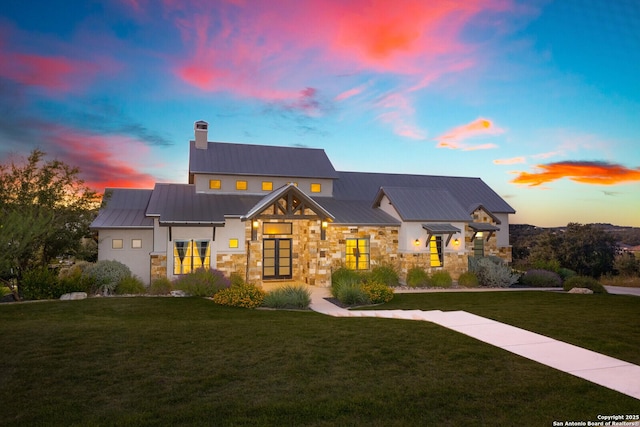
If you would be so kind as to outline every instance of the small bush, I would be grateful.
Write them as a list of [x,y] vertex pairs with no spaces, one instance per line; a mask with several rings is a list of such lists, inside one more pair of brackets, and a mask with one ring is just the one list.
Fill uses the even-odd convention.
[[366,280],[375,283],[380,283],[384,284],[388,286],[395,287],[399,285],[399,278],[398,274],[393,267],[386,265],[380,265],[382,266],[377,266],[372,269]]
[[179,277],[173,284],[175,289],[179,289],[192,296],[205,297],[211,297],[221,290],[229,288],[231,284],[229,280],[220,270],[199,268],[193,272]]
[[307,287],[302,285],[288,285],[269,292],[265,295],[263,305],[270,308],[291,309],[307,309],[311,302],[310,292]]
[[20,289],[23,298],[27,300],[56,299],[67,292],[81,291],[67,281],[61,282],[58,278],[57,273],[46,268],[37,268],[26,272],[22,278]]
[[128,266],[120,262],[112,260],[102,260],[87,267],[83,272],[83,276],[93,281],[97,291],[102,293],[104,295],[112,294],[120,281],[128,277],[131,277],[131,272]]
[[6,296],[7,295],[11,294],[12,292],[10,288],[4,286],[0,286],[0,299]]
[[362,283],[345,283],[339,287],[335,296],[338,300],[344,304],[349,305],[362,305],[367,304],[370,302],[368,297],[362,288]]
[[357,284],[361,283],[363,279],[361,274],[353,270],[348,269],[344,267],[341,267],[332,273],[332,277],[331,292],[333,297],[338,298],[338,294],[342,286],[348,286]]
[[115,293],[119,295],[138,295],[143,294],[147,291],[141,279],[136,276],[131,276],[121,280],[116,286]]
[[477,287],[479,286],[479,282],[477,277],[475,273],[471,272],[463,272],[458,279],[458,285],[460,286],[469,288],[470,287]]
[[560,276],[563,282],[568,279],[577,275],[578,274],[574,271],[570,269],[566,268],[561,268],[557,271]]
[[407,286],[414,288],[417,287],[426,287],[430,286],[430,279],[428,273],[420,267],[413,267],[408,271],[406,280]]
[[150,285],[148,289],[149,294],[154,295],[168,295],[173,289],[173,284],[168,278],[164,277],[160,277],[153,280]]
[[470,262],[470,266],[476,275],[481,286],[490,287],[508,287],[518,281],[520,275],[516,273],[513,273],[512,269],[498,258],[483,257],[478,260],[474,258],[469,258],[474,262]]
[[95,291],[96,287],[94,279],[84,274],[83,273],[86,268],[93,264],[84,261],[80,261],[70,267],[61,269],[58,274],[59,284],[60,288],[66,291],[63,293],[78,292],[86,292],[88,295]]
[[240,285],[246,284],[245,283],[245,281],[243,277],[240,273],[234,272],[230,274],[230,280],[231,286]]
[[562,287],[562,280],[559,274],[552,271],[544,270],[538,270],[536,269],[527,271],[520,279],[520,283],[525,286],[530,287]]
[[574,288],[586,288],[591,290],[595,293],[606,294],[607,292],[603,285],[599,283],[596,279],[586,276],[575,276],[566,280],[563,285],[563,290],[568,291]]
[[452,285],[452,279],[448,271],[438,271],[432,274],[430,282],[431,282],[431,286],[439,288],[450,288]]
[[533,262],[533,266],[535,270],[544,270],[551,271],[557,273],[559,273],[560,268],[560,262],[556,260],[537,260]]
[[364,293],[371,304],[380,304],[388,302],[392,300],[394,295],[393,288],[384,284],[380,283],[372,282],[362,284],[361,288]]
[[256,308],[263,304],[265,293],[262,289],[252,284],[245,284],[232,286],[228,288],[219,290],[213,297],[213,301],[218,304],[235,307],[248,308]]

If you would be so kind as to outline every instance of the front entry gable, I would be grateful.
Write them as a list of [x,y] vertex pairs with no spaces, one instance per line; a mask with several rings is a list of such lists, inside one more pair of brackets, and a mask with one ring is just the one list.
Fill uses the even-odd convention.
[[332,221],[335,219],[333,215],[293,184],[291,183],[273,191],[263,198],[244,215],[240,217],[243,220],[252,220],[258,217],[265,219],[269,218],[280,219],[320,219],[324,221]]

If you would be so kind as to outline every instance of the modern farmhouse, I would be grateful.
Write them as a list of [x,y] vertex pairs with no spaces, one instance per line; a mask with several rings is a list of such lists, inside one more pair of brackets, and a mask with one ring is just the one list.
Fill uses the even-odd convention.
[[228,274],[235,272],[255,283],[283,280],[291,280],[318,286],[330,286],[331,271],[341,266],[364,271],[381,264],[393,264],[403,279],[410,268],[418,265],[428,271],[446,269],[455,278],[468,269],[468,257],[493,255],[510,262],[509,217],[515,210],[479,178],[379,173],[341,172],[335,170],[323,149],[208,142],[208,123],[201,121],[195,123],[195,141],[190,141],[188,184],[157,183],[153,189],[106,189],[102,210],[91,225],[98,232],[100,260],[117,260],[129,266],[134,273],[147,283],[158,277],[175,278],[201,267],[218,269]]

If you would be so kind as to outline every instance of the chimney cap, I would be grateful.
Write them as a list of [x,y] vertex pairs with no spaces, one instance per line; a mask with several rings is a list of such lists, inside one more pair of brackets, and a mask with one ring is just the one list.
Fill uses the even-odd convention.
[[208,124],[206,121],[198,120],[200,121],[196,121],[194,125],[194,130],[204,130],[204,131],[208,130]]

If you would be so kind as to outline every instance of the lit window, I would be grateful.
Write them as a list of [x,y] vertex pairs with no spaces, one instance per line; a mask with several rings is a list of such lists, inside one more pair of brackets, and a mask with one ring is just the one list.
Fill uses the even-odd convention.
[[237,180],[236,183],[236,190],[247,190],[247,181],[241,180]]
[[210,246],[208,240],[176,240],[174,243],[174,275],[187,274],[200,268],[210,269]]
[[275,235],[292,234],[292,223],[263,223],[263,234],[270,235]]
[[265,191],[272,191],[273,189],[273,183],[270,181],[263,181],[262,184],[262,190]]
[[429,242],[430,262],[431,267],[442,267],[444,259],[443,260],[442,243],[442,236],[432,236]]
[[232,238],[230,239],[229,240],[229,248],[238,248],[239,244],[239,240],[236,238]]
[[321,184],[319,183],[312,183],[311,186],[311,192],[314,193],[320,193],[321,191]]
[[131,242],[131,247],[134,249],[138,249],[142,248],[142,239],[132,239]]
[[354,270],[368,270],[370,265],[369,239],[346,239],[346,251],[345,264],[347,268]]
[[216,179],[212,179],[210,180],[209,181],[209,188],[212,189],[217,189],[215,190],[221,189],[221,180]]
[[112,249],[122,249],[123,247],[123,239],[113,239],[112,242]]

